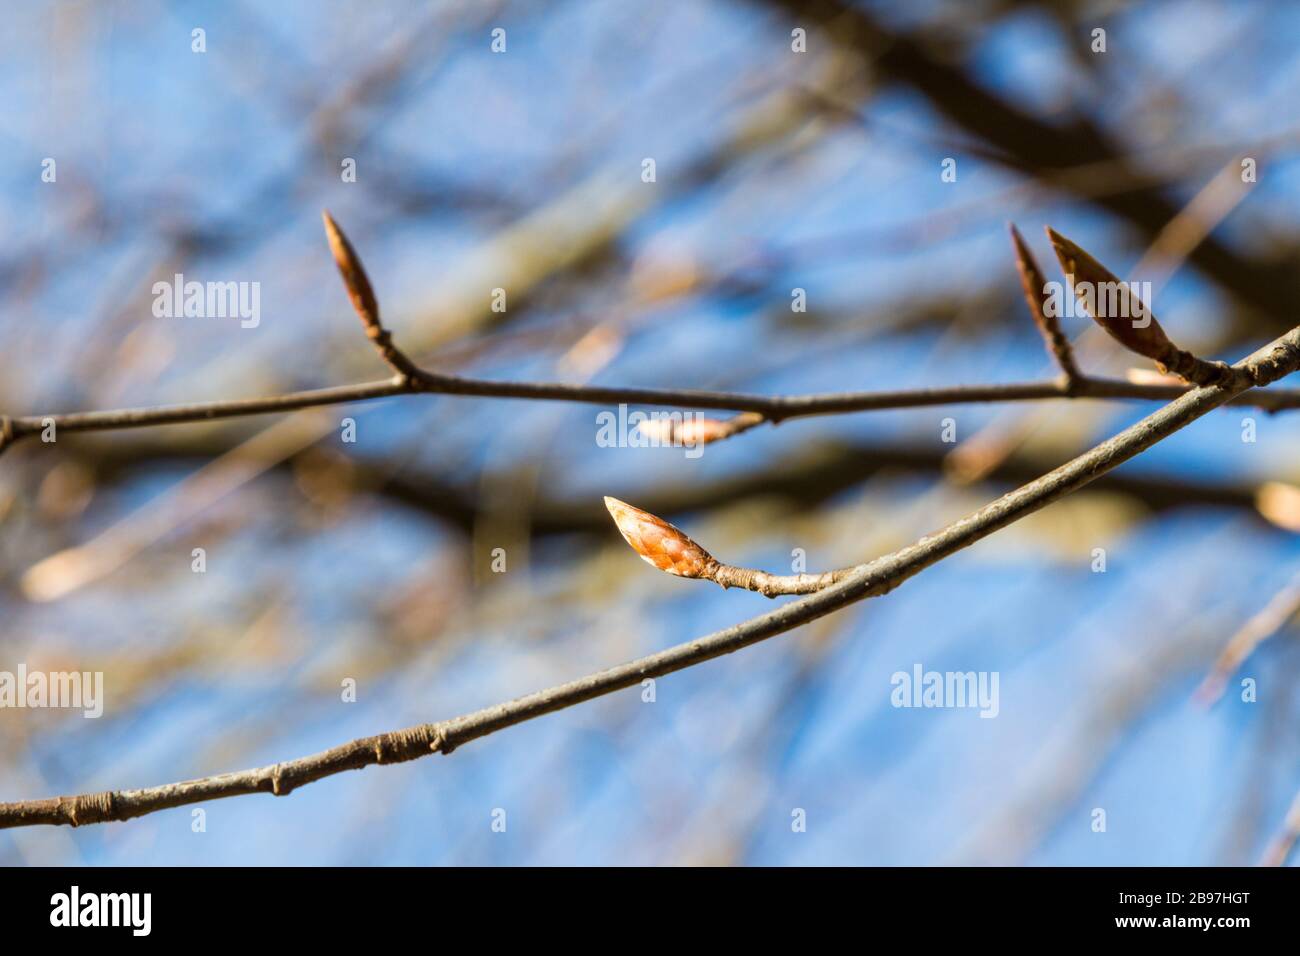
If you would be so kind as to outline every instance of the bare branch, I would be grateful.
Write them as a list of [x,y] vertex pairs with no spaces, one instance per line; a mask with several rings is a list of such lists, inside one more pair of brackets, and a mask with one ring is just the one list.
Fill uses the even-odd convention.
[[[802,417],[918,407],[1070,399],[1165,401],[1189,392],[1190,386],[1137,383],[1111,378],[1086,378],[1071,389],[1056,380],[914,389],[777,396],[698,390],[598,386],[561,383],[498,382],[423,372],[409,383],[393,379],[287,393],[270,397],[72,413],[20,416],[7,419],[13,442],[39,433],[50,424],[60,432],[109,431],[294,411],[303,408],[359,402],[410,394],[452,395],[606,405],[623,403],[654,406],[717,409],[754,412],[773,422]],[[1275,389],[1234,398],[1228,404],[1249,406],[1272,412],[1300,408],[1300,389]]]
[[455,747],[514,725],[731,653],[785,632],[864,599],[885,594],[923,570],[1087,484],[1253,386],[1268,384],[1300,367],[1300,327],[1233,366],[1237,372],[1223,385],[1197,388],[1057,469],[999,498],[970,515],[898,551],[856,567],[841,581],[745,622],[580,679],[446,721],[356,740],[317,754],[277,765],[150,788],[0,804],[0,828],[47,824],[79,825],[127,819],[162,809],[255,792],[285,795],[298,786],[347,770],[412,759],[432,752],[450,753]]
[[1280,867],[1285,864],[1300,836],[1300,793],[1297,793],[1278,832],[1274,837],[1259,862],[1260,866]]
[[[739,434],[761,424],[799,417],[954,404],[1031,401],[1062,398],[1166,400],[1187,392],[1186,387],[1067,375],[1061,380],[907,390],[779,396],[697,390],[614,387],[564,383],[498,382],[440,374],[420,368],[392,344],[390,333],[380,324],[377,300],[359,257],[336,223],[324,212],[327,237],[351,299],[369,337],[398,374],[394,379],[287,393],[266,398],[227,400],[167,406],[0,418],[0,453],[16,441],[52,427],[58,432],[106,431],[273,413],[411,394],[436,394],[602,404],[633,404],[730,410],[742,413],[725,422],[710,419],[671,427],[674,435],[685,444],[703,444]],[[1207,363],[1175,348],[1152,317],[1147,328],[1134,331],[1127,321],[1104,326],[1133,349],[1161,361],[1190,381],[1214,384],[1235,374],[1223,363]],[[1079,248],[1049,229],[1065,269],[1086,269],[1089,276],[1115,277]],[[1276,390],[1240,398],[1238,388],[1230,401],[1271,411],[1300,407],[1300,389]],[[1026,269],[1038,270],[1026,252],[1019,259],[1023,282]],[[1053,326],[1040,325],[1051,339]],[[1063,354],[1071,362],[1067,342]],[[1134,307],[1145,310],[1139,299]]]

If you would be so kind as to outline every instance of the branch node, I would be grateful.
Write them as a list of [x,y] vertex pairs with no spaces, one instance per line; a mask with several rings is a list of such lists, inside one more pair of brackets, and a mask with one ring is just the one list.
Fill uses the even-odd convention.
[[455,750],[457,745],[452,741],[450,735],[447,730],[441,727],[437,727],[434,732],[434,738],[429,747],[431,752],[439,753],[445,756],[450,754]]
[[285,788],[282,783],[281,768],[282,764],[276,764],[272,770],[270,779],[271,785],[271,791],[274,796],[286,796],[293,790],[292,786]]
[[82,795],[69,798],[66,815],[71,826],[75,827],[85,824],[103,822],[114,818],[115,800],[112,790],[99,793]]
[[1281,340],[1272,345],[1268,355],[1253,360],[1240,370],[1254,386],[1265,386],[1271,384],[1294,370],[1297,348],[1293,341]]

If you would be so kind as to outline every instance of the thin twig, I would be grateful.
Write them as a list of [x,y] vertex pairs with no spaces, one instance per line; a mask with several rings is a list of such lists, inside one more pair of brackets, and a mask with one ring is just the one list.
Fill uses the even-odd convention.
[[592,675],[446,721],[360,739],[314,755],[270,766],[144,789],[58,797],[0,804],[0,828],[48,824],[78,825],[128,819],[167,808],[256,792],[284,795],[305,784],[350,769],[414,759],[435,752],[447,754],[460,745],[514,725],[731,653],[785,632],[867,598],[884,595],[923,570],[1082,487],[1255,385],[1266,385],[1300,367],[1300,327],[1233,366],[1241,373],[1222,385],[1197,388],[1055,470],[999,498],[974,513],[898,551],[859,566],[839,582],[745,622]]
[[[106,431],[292,411],[303,408],[357,402],[410,394],[436,394],[600,404],[633,404],[730,410],[743,413],[726,422],[711,420],[691,424],[695,442],[702,444],[739,434],[765,422],[774,424],[789,418],[889,409],[972,403],[1030,401],[1056,398],[1127,398],[1162,400],[1178,396],[1192,386],[1146,384],[1082,376],[1074,365],[1068,343],[1031,289],[1041,283],[1041,274],[1021,240],[1016,243],[1018,262],[1032,313],[1066,373],[1061,380],[907,390],[776,396],[694,390],[613,387],[563,383],[497,382],[448,375],[420,368],[392,343],[391,334],[380,323],[378,300],[358,255],[327,211],[323,213],[326,233],[343,281],[368,337],[397,374],[388,380],[294,392],[270,397],[50,415],[0,417],[0,453],[17,440],[42,432]],[[1214,384],[1232,374],[1225,364],[1205,362],[1173,347],[1153,318],[1145,329],[1131,330],[1128,322],[1113,322],[1104,312],[1097,320],[1130,348],[1159,360],[1198,384]],[[1048,232],[1068,274],[1080,271],[1099,281],[1115,277],[1078,247],[1049,228]],[[1270,411],[1300,407],[1300,389],[1260,393],[1240,402]]]

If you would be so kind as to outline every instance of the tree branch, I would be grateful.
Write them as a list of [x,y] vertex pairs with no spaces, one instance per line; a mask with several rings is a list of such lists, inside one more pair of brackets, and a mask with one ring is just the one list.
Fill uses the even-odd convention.
[[448,754],[461,745],[517,724],[746,648],[864,599],[886,594],[919,572],[1082,487],[1252,387],[1267,385],[1300,367],[1300,327],[1233,366],[1238,372],[1223,384],[1197,388],[1057,469],[999,498],[970,515],[898,551],[855,567],[843,580],[745,622],[579,679],[446,721],[360,739],[320,753],[271,766],[144,789],[58,797],[0,804],[0,828],[48,824],[80,825],[126,819],[173,807],[256,792],[284,795],[299,786],[350,769],[414,759],[435,752]]
[[[106,431],[274,413],[412,394],[435,394],[599,404],[632,404],[729,410],[742,413],[727,421],[708,419],[659,429],[661,439],[699,445],[740,434],[765,422],[775,424],[790,418],[889,409],[972,403],[1029,401],[1057,398],[1170,399],[1186,392],[1191,385],[1144,383],[1083,376],[1075,365],[1070,349],[1054,317],[1047,316],[1042,300],[1046,287],[1041,273],[1018,233],[1012,228],[1018,266],[1030,310],[1064,372],[1059,380],[907,390],[776,396],[697,390],[616,387],[558,383],[496,382],[448,375],[420,368],[392,343],[390,332],[381,325],[377,298],[358,255],[328,212],[322,213],[328,241],[346,288],[367,335],[397,375],[388,380],[293,392],[271,397],[24,417],[0,416],[0,453],[18,440],[53,428],[53,432]],[[1130,328],[1127,318],[1100,313],[1093,317],[1124,345],[1166,364],[1198,384],[1214,384],[1235,374],[1224,363],[1208,363],[1172,346],[1153,317],[1142,331]],[[1073,243],[1048,229],[1068,274],[1080,270],[1102,283],[1115,277]],[[1270,411],[1300,407],[1300,389],[1272,391],[1230,400]],[[1143,303],[1135,300],[1143,315],[1150,315]]]
[[[883,391],[868,391],[776,396],[702,390],[626,387],[534,382],[499,382],[421,371],[411,381],[397,378],[294,392],[263,398],[221,400],[186,404],[0,418],[0,449],[53,426],[56,432],[109,431],[286,412],[312,407],[345,404],[406,395],[420,394],[566,402],[599,405],[626,404],[756,412],[772,423],[803,417],[934,406],[1067,399],[1167,401],[1191,391],[1191,386],[1139,383],[1104,377],[1086,377],[1070,387],[1058,380],[1050,380]],[[1226,404],[1248,406],[1271,412],[1300,408],[1300,389],[1277,389],[1234,398]]]

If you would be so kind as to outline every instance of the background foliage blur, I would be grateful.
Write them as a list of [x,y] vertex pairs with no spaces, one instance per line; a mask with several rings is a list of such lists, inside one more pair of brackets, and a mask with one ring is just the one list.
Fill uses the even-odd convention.
[[[162,3],[9,4],[0,45],[0,329],[0,411],[23,414],[250,396],[387,375],[358,329],[323,240],[318,210],[329,207],[362,254],[397,342],[427,366],[488,376],[791,393],[1017,380],[1053,374],[1020,297],[1004,223],[1017,221],[1046,265],[1049,222],[1117,270],[1157,284],[1156,313],[1181,345],[1232,359],[1296,322],[1300,9],[1287,3],[827,2]],[[789,422],[684,456],[680,449],[598,448],[594,407],[444,398],[409,398],[301,414],[22,443],[0,459],[0,668],[104,670],[107,714],[0,710],[0,800],[141,786],[289,759],[361,735],[454,715],[642,654],[767,610],[765,598],[658,575],[626,549],[600,504],[609,493],[670,519],[726,560],[785,572],[797,547],[816,571],[901,547],[1149,412],[1143,404],[1074,403],[921,409]],[[207,833],[193,833],[187,807],[109,826],[0,833],[0,861],[11,863],[1245,863],[1257,858],[1300,784],[1299,652],[1285,630],[1245,664],[1260,699],[1197,706],[1191,694],[1226,638],[1294,575],[1300,543],[1254,507],[1262,481],[1300,482],[1295,417],[1217,411],[1093,487],[926,572],[894,593],[767,643],[660,681],[653,705],[631,690],[478,741],[451,756],[334,777],[278,801],[255,795],[206,805]],[[890,707],[891,673],[925,669],[1000,672],[1000,715]],[[151,284],[180,272],[191,280],[261,282],[262,323],[153,317]],[[1116,374],[1137,363],[1073,319],[1085,369]],[[1258,183],[1240,184],[1240,158],[1257,159]],[[338,440],[342,417],[357,419],[357,444]],[[489,311],[492,288],[508,290],[508,312]],[[506,548],[508,573],[490,572],[491,549]],[[355,705],[339,701],[344,677],[360,684]],[[939,441],[945,417],[956,420],[958,445]],[[807,810],[807,833],[791,832],[791,809]],[[943,158],[957,159],[957,182],[940,182]],[[808,312],[790,311],[793,288],[807,290]],[[807,29],[807,53],[791,52],[793,28]],[[191,572],[193,548],[207,549],[207,573]],[[490,831],[493,809],[508,811],[507,833]],[[1243,417],[1257,418],[1257,442],[1242,442]],[[193,28],[206,30],[207,53],[190,52]],[[57,160],[57,183],[40,182],[45,157]],[[1107,833],[1092,832],[1092,809],[1106,809]]]

